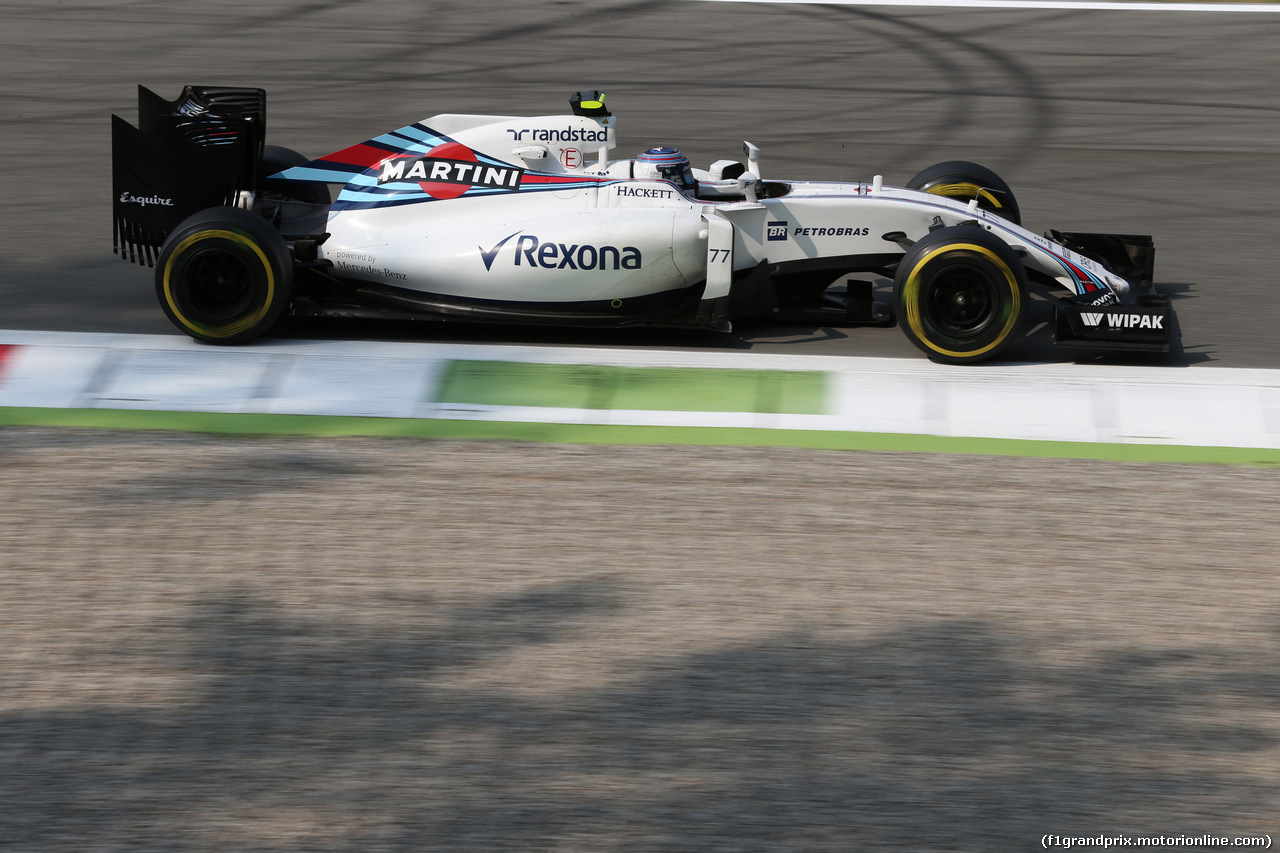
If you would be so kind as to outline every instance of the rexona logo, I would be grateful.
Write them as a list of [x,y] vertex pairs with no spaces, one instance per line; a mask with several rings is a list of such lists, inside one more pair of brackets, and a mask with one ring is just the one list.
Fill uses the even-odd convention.
[[1104,325],[1113,330],[1130,329],[1151,329],[1164,330],[1163,323],[1164,317],[1156,315],[1090,313],[1082,312],[1080,316],[1084,324],[1089,327],[1098,327]]
[[[541,241],[537,236],[523,234],[514,244],[513,265],[562,270],[639,270],[643,264],[641,251],[635,247],[598,246],[589,244],[573,244]],[[507,244],[521,232],[516,232],[502,240],[490,249],[478,248],[487,270],[491,270],[495,261]]]
[[425,193],[437,199],[450,199],[459,197],[474,188],[518,190],[525,170],[513,166],[481,164],[470,149],[458,143],[447,143],[430,150],[425,156],[392,158],[382,162],[378,179],[379,186],[394,182],[416,181]]

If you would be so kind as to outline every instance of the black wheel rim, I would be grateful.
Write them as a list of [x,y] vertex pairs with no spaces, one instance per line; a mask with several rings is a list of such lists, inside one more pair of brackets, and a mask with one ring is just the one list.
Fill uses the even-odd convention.
[[188,259],[182,272],[182,282],[189,310],[200,320],[213,325],[238,319],[249,309],[253,301],[255,289],[255,277],[249,265],[236,253],[226,249],[210,247],[203,249]]
[[973,264],[961,261],[951,263],[936,272],[926,285],[922,307],[924,318],[928,325],[945,336],[958,339],[970,339],[980,335],[991,325],[997,315],[1000,298],[999,285],[986,270]]

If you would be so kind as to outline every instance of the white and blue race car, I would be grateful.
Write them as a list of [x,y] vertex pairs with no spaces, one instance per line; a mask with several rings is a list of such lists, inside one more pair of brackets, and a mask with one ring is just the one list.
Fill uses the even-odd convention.
[[[757,147],[744,143],[745,162],[721,160],[700,171],[673,148],[653,148],[629,159],[609,159],[617,143],[617,122],[598,91],[575,94],[569,115],[525,117],[441,114],[314,160],[265,143],[266,95],[262,89],[188,86],[174,102],[139,87],[139,126],[113,115],[115,250],[127,259],[155,267],[159,304],[177,327],[201,342],[244,344],[267,331],[283,315],[404,317],[556,325],[703,327],[728,331],[735,318],[801,314],[835,324],[899,324],[910,340],[934,360],[958,363],[991,358],[1019,334],[1033,287],[1059,294],[1054,321],[1057,344],[1167,351],[1173,318],[1168,299],[1152,286],[1154,248],[1147,236],[1027,231],[1010,187],[985,167],[962,161],[939,163],[905,185],[766,180]],[[892,307],[872,300],[874,278],[893,279]]]

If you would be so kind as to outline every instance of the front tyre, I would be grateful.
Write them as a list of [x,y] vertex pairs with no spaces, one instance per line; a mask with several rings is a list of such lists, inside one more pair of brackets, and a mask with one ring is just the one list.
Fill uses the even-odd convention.
[[964,225],[938,229],[910,247],[896,270],[894,294],[897,316],[907,338],[934,360],[954,364],[975,362],[993,357],[1014,339],[1024,320],[1028,301],[1025,271],[1018,257],[1003,241],[979,227]]
[[199,341],[227,345],[244,343],[261,335],[276,322],[289,303],[294,269],[289,251],[282,236],[257,214],[237,208],[224,207],[202,210],[182,222],[170,235],[163,247],[156,266],[156,292],[164,312],[179,329]]
[[993,171],[981,165],[966,161],[946,161],[927,168],[908,181],[907,188],[965,201],[977,200],[979,208],[993,213],[1015,224],[1021,224],[1020,208],[1010,186]]

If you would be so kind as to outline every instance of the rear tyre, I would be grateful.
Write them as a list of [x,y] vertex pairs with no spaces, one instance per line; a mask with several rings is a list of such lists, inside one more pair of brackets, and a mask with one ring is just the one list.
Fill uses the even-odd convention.
[[329,205],[332,199],[327,184],[320,182],[315,182],[274,179],[269,177],[289,168],[307,163],[309,159],[297,151],[282,146],[266,145],[260,162],[258,195],[264,198],[280,200],[285,199],[307,203]]
[[326,183],[319,182],[272,179],[271,176],[292,167],[309,162],[307,157],[289,148],[269,145],[264,147],[264,153],[259,166],[259,176],[254,208],[257,213],[270,221],[281,233],[295,236],[318,234],[324,232],[332,196]]
[[268,222],[251,212],[231,206],[200,211],[182,222],[166,240],[156,266],[156,290],[163,311],[178,328],[195,339],[214,344],[242,344],[259,336],[276,322],[289,303],[293,274],[292,259],[284,239]]
[[895,275],[894,295],[897,318],[909,340],[936,361],[958,364],[980,361],[996,355],[1015,338],[1025,318],[1028,300],[1025,272],[1019,259],[1003,241],[977,226],[955,226],[936,230],[912,246],[901,260]]
[[1021,224],[1020,210],[1015,197],[1007,183],[991,170],[978,164],[965,161],[946,161],[927,168],[907,182],[907,188],[966,201],[977,198],[979,208],[993,213],[1015,224]]

